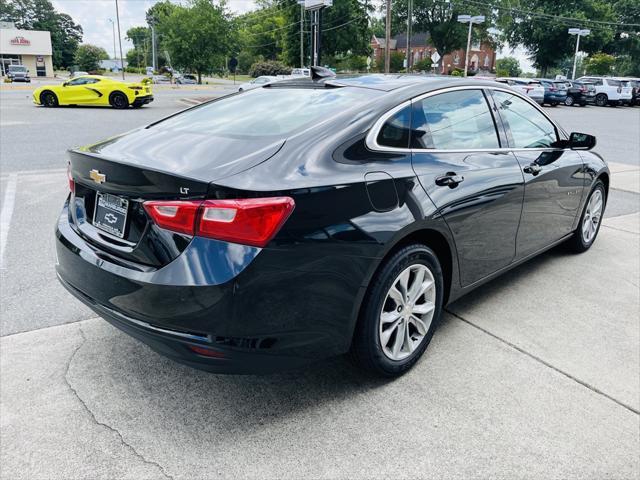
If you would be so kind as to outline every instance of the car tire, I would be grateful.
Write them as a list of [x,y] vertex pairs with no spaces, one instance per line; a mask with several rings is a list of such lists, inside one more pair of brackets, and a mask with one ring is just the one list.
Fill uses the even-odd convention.
[[[402,375],[414,365],[426,350],[436,328],[442,312],[444,280],[442,270],[437,256],[430,248],[421,244],[413,244],[402,248],[385,261],[372,280],[364,300],[354,335],[351,350],[352,357],[360,367],[378,376],[385,377],[394,377]],[[412,286],[422,294],[411,294]],[[402,280],[408,288],[403,293]],[[423,287],[431,281],[428,288]],[[400,298],[401,302],[393,299]]]
[[567,96],[564,102],[565,105],[568,106],[572,106],[574,103],[574,98],[570,96]]
[[59,104],[57,96],[53,92],[49,91],[46,91],[41,93],[40,97],[40,101],[42,105],[48,108],[53,108],[58,106]]
[[557,102],[553,102],[549,105],[552,107],[557,107],[558,103]]
[[110,99],[110,104],[113,108],[118,109],[124,109],[128,108],[129,104],[128,100],[125,94],[121,92],[115,92],[110,95],[109,101]]
[[571,238],[567,241],[567,245],[572,252],[579,253],[585,252],[592,246],[596,239],[601,225],[606,205],[606,192],[604,184],[601,180],[597,180],[592,188],[583,208],[579,223]]
[[607,105],[608,103],[608,97],[606,94],[600,93],[602,94],[597,94],[595,100],[596,105],[599,106],[603,107]]
[[245,90],[243,88],[239,88],[238,92],[242,92]]

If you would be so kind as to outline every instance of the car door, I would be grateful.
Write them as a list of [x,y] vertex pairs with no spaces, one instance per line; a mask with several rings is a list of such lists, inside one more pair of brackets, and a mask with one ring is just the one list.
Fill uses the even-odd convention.
[[62,95],[63,95],[64,103],[75,104],[82,103],[86,91],[84,85],[89,79],[85,77],[79,77],[71,80],[63,84]]
[[430,94],[413,102],[412,119],[412,161],[414,169],[423,187],[449,226],[455,241],[459,261],[462,286],[470,285],[510,264],[514,259],[516,238],[523,200],[523,175],[517,159],[508,149],[502,148],[505,138],[481,88],[466,89]]
[[492,95],[506,131],[509,143],[517,158],[525,180],[524,204],[516,243],[517,259],[525,257],[550,245],[573,231],[584,187],[583,162],[578,152],[568,149],[557,148],[561,133],[554,124],[535,106],[528,101],[514,94],[505,91],[493,90]]
[[105,83],[99,79],[95,78],[87,78],[83,86],[84,90],[79,92],[78,103],[88,104],[92,104],[101,103],[101,98],[103,98],[105,94]]

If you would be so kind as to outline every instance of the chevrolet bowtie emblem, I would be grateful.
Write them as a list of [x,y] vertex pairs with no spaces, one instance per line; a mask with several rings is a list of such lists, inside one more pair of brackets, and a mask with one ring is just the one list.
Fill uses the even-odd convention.
[[89,172],[89,177],[95,182],[99,184],[105,183],[106,179],[106,175],[99,172],[99,170],[94,169]]

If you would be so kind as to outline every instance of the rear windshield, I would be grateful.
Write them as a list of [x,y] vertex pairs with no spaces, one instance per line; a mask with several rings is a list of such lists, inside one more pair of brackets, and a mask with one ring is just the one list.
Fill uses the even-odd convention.
[[343,87],[339,88],[260,88],[229,96],[189,110],[160,122],[158,127],[230,137],[257,137],[286,135],[326,120],[355,106],[367,104],[373,97],[382,93],[368,89]]

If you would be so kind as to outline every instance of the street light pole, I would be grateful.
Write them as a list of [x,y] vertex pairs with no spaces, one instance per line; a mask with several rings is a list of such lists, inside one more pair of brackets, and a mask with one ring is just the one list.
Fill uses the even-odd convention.
[[580,36],[586,36],[590,34],[590,29],[569,28],[567,32],[571,35],[576,35],[577,37],[575,53],[574,58],[572,76],[572,80],[575,80],[577,63],[577,59],[579,50]]
[[107,19],[110,21],[112,25],[113,39],[114,65],[115,67],[117,61],[116,42],[115,27],[115,23],[112,18]]
[[121,64],[122,76],[123,80],[125,79],[124,62],[123,60],[122,49],[121,35],[119,17],[118,0],[115,0],[116,12],[117,21],[118,27],[118,36],[120,55]]
[[476,16],[466,15],[458,15],[457,20],[462,23],[469,23],[468,35],[466,51],[465,56],[465,62],[464,75],[466,78],[468,71],[468,59],[471,43],[472,28],[473,24],[477,24],[485,22],[485,16],[480,15]]
[[304,18],[304,4],[301,4],[300,7],[300,67],[304,69],[304,46],[303,44],[304,40],[303,36]]
[[406,47],[406,73],[409,73],[411,66],[411,46],[412,24],[412,18],[413,0],[408,0],[407,32]]
[[386,15],[385,38],[385,72],[387,75],[390,71],[390,48],[391,26],[391,0],[386,0]]

